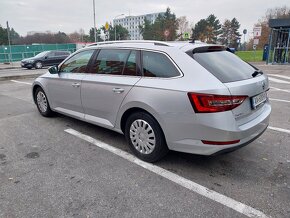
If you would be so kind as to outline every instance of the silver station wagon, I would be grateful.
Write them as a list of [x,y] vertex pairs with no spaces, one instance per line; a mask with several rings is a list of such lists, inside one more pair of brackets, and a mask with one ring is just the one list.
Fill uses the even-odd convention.
[[57,67],[51,67],[49,71],[35,80],[32,90],[34,100],[40,113],[44,116],[50,116],[55,112],[63,114],[116,131],[125,135],[131,150],[139,158],[145,161],[152,162],[159,160],[170,150],[205,155],[212,155],[237,149],[253,141],[265,131],[268,125],[271,108],[267,96],[269,86],[267,76],[261,71],[240,59],[223,46],[198,43],[179,42],[135,41],[116,41],[96,44],[77,51],[71,55]]

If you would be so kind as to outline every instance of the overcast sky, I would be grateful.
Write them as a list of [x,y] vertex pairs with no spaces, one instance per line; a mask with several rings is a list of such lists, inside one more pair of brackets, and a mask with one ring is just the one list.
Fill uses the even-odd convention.
[[[241,31],[246,28],[250,34],[254,24],[265,14],[268,8],[286,6],[290,7],[290,0],[284,0],[275,1],[271,0],[242,0],[238,1],[234,0],[184,0],[180,1],[176,0],[126,0],[121,1],[111,0],[95,0],[96,4],[96,19],[97,27],[104,25],[106,21],[111,22],[115,16],[121,14],[130,15],[139,15],[149,13],[165,11],[168,6],[178,16],[186,16],[190,23],[195,23],[211,14],[215,14],[222,23],[226,19],[237,18],[241,25]],[[83,28],[86,33],[93,25],[93,0],[0,0],[0,22],[1,26],[6,26],[7,19],[10,25],[21,35],[25,35],[30,31],[45,31],[49,30],[53,32],[62,31],[66,33],[70,33]]]

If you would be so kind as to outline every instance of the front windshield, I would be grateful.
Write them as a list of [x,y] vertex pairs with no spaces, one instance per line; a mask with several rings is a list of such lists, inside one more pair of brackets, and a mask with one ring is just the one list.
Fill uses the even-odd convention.
[[45,51],[43,52],[42,52],[36,55],[35,58],[39,58],[44,56],[50,51]]

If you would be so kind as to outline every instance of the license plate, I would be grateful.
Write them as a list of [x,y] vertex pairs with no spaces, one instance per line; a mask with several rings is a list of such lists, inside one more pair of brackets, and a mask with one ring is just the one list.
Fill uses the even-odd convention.
[[252,106],[253,109],[257,109],[256,108],[267,100],[267,94],[268,93],[264,92],[251,98]]

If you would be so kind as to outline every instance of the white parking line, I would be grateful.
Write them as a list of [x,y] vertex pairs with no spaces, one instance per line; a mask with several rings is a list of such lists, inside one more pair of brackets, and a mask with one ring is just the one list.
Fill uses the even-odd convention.
[[270,81],[283,84],[290,84],[290,82],[283,80],[278,79],[270,77],[268,77]]
[[290,130],[285,129],[276,127],[268,126],[269,127],[267,128],[272,130],[281,132],[290,134]]
[[22,84],[31,85],[33,84],[31,83],[21,81],[13,80],[11,80],[9,81]]
[[271,89],[284,92],[290,93],[290,90],[282,89],[274,87],[271,86],[270,89],[271,91]]
[[181,186],[201,195],[219,203],[249,217],[268,217],[264,213],[251,207],[246,205],[231,198],[209,189],[203,186],[185,178],[178,175],[155,165],[142,161],[138,159],[134,156],[124,151],[109,145],[103,142],[81,133],[73,129],[66,129],[64,131],[79,138],[84,140],[97,146],[129,161],[156,174],[165,178]]
[[290,101],[281,99],[269,98],[271,101],[276,101],[281,102],[290,103]]
[[282,75],[272,74],[268,74],[268,76],[272,76],[285,79],[289,79],[290,81],[290,77]]

